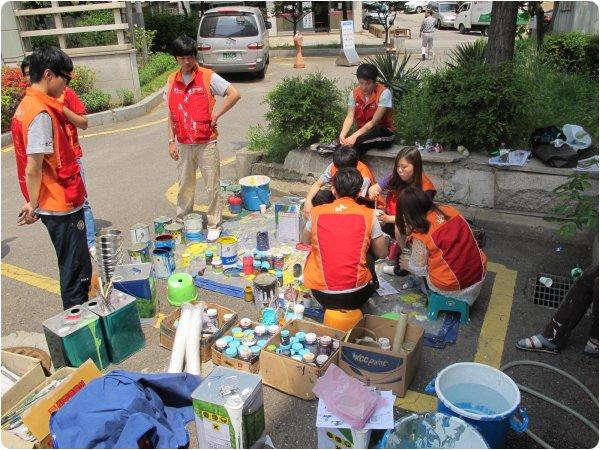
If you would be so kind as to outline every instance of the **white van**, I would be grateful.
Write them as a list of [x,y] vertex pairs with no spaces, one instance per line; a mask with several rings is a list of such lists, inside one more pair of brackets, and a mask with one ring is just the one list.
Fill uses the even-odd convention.
[[200,65],[221,73],[234,72],[248,72],[255,73],[258,78],[264,78],[269,60],[269,44],[268,31],[271,27],[270,22],[265,21],[259,8],[240,6],[226,6],[211,9],[205,12],[200,21],[197,38],[198,50],[198,61]]
[[[464,2],[458,9],[454,23],[454,28],[458,30],[462,34],[468,33],[472,30],[476,30],[480,31],[482,35],[487,36],[491,21],[492,11],[492,1],[473,1],[471,2]],[[527,24],[529,17],[527,12],[522,8],[520,8],[517,17],[517,24],[518,26]]]

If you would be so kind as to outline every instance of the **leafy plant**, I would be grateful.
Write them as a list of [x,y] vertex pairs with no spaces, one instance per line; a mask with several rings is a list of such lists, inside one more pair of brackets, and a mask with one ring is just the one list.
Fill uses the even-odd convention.
[[117,94],[119,98],[119,105],[122,106],[126,106],[130,105],[134,103],[134,94],[131,90],[124,88],[122,89],[117,89]]
[[248,146],[249,150],[263,152],[265,160],[269,162],[283,163],[288,153],[294,146],[286,136],[282,135],[278,132],[271,129],[265,129],[262,125],[258,124],[259,125],[251,125],[247,131],[247,137],[249,141]]
[[429,99],[430,98],[428,81],[431,73],[428,70],[421,71],[420,82],[402,96],[401,100],[394,105],[396,130],[396,137],[409,143],[413,143],[417,140],[422,142],[433,135],[433,125]]
[[151,54],[151,49],[154,45],[154,41],[156,37],[157,31],[141,28],[136,25],[134,28],[134,33],[135,49],[137,50],[138,54],[142,61],[142,65],[148,64],[148,59]]
[[574,173],[569,176],[568,181],[554,189],[559,198],[559,202],[552,211],[565,217],[565,223],[562,224],[559,230],[560,236],[568,236],[573,234],[579,230],[586,228],[594,230],[598,228],[598,195],[592,195],[584,193],[590,190],[592,186],[587,173]]
[[598,41],[598,35],[590,35],[579,32],[570,32],[556,35],[549,35],[544,42],[542,54],[544,63],[549,67],[556,68],[567,73],[578,73],[598,80],[598,68],[599,64],[598,53],[599,46]]
[[295,35],[298,29],[298,25],[306,15],[311,13],[312,8],[308,2],[300,2],[294,1],[292,2],[274,2],[274,5],[271,11],[271,15],[282,18],[291,24],[293,29],[293,34]]
[[177,14],[165,13],[157,14],[144,14],[145,30],[155,30],[156,32],[154,43],[151,49],[157,52],[170,52],[172,43],[178,36],[185,35],[195,37],[198,31],[199,17],[185,16]]
[[143,86],[147,84],[159,75],[160,75],[168,71],[174,71],[177,67],[177,63],[174,57],[165,53],[159,52],[151,55],[149,62],[138,71],[140,85]]
[[[109,31],[91,32],[68,34],[66,38],[67,42],[67,46],[71,48],[101,46],[109,45],[117,43],[117,36],[116,31],[108,30]],[[95,10],[82,13],[80,17],[76,19],[77,26],[90,26],[114,24],[114,15],[112,10]]]
[[80,96],[82,101],[84,104],[88,113],[92,113],[102,111],[109,109],[110,105],[110,95],[98,89],[94,89],[90,91],[85,93]]
[[485,53],[487,42],[482,39],[478,39],[477,41],[459,44],[450,54],[450,61],[446,64],[452,68],[462,67],[463,68],[469,68],[475,65],[481,65],[485,63]]
[[82,95],[86,93],[91,91],[94,87],[97,77],[96,72],[92,69],[86,66],[79,66],[74,69],[74,74],[70,84],[71,87],[77,94]]
[[375,65],[379,71],[378,81],[383,84],[391,90],[396,101],[399,101],[406,92],[416,85],[419,77],[419,72],[417,68],[418,62],[411,68],[407,68],[410,58],[410,54],[405,54],[401,60],[388,54],[379,54],[374,56],[367,58],[365,62]]
[[15,68],[3,67],[1,74],[2,101],[1,108],[1,132],[8,131],[12,117],[27,88],[28,84],[27,80],[22,75],[20,69]]

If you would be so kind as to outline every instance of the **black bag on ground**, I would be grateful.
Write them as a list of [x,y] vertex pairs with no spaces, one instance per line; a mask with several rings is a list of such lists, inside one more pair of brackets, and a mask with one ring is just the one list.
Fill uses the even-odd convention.
[[564,144],[558,148],[553,145],[548,144],[544,144],[533,147],[533,154],[547,165],[558,168],[573,168],[577,166],[578,158],[577,152],[571,148],[568,144]]
[[560,128],[553,126],[550,126],[542,128],[538,128],[534,130],[530,137],[530,144],[532,149],[540,145],[552,143],[554,140],[559,139],[566,141],[566,137]]

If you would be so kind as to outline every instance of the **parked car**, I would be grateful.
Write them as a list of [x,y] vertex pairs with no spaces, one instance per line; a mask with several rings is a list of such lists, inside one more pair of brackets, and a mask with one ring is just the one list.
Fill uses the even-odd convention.
[[545,31],[548,31],[553,15],[553,9],[549,10],[544,13],[543,22],[543,26]]
[[[385,20],[385,14],[382,14],[381,17],[377,11],[363,11],[363,29],[368,29],[371,24],[382,24],[382,20]],[[388,24],[391,25],[393,24],[394,15],[393,13],[387,16]]]
[[270,22],[265,21],[259,8],[240,6],[216,7],[207,11],[200,20],[197,39],[199,64],[220,73],[235,72],[247,72],[254,73],[259,78],[264,78],[269,62],[269,42],[268,31],[271,27]]
[[447,27],[452,29],[454,27],[454,23],[456,16],[456,12],[458,8],[458,2],[450,1],[436,1],[434,2],[429,2],[426,8],[432,11],[432,15],[437,21],[437,27],[440,29]]
[[405,13],[421,13],[426,10],[428,2],[427,0],[423,1],[417,0],[410,0],[404,5],[404,9]]

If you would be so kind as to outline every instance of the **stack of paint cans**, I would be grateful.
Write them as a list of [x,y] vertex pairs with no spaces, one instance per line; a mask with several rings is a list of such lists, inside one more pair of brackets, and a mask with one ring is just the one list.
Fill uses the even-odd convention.
[[183,224],[175,222],[165,226],[165,233],[169,234],[173,237],[174,245],[184,244],[186,242],[183,229],[184,229]]
[[154,244],[154,248],[152,251],[152,256],[153,272],[155,277],[161,279],[166,279],[175,271],[175,258],[174,254],[175,246],[173,236],[168,234],[161,234],[155,238]]
[[154,227],[155,235],[160,235],[166,233],[166,226],[172,223],[172,219],[166,216],[160,216],[154,220]]
[[119,230],[111,229],[105,229],[96,233],[96,240],[97,262],[99,266],[100,273],[103,283],[109,282],[112,277],[115,267],[123,262],[123,238],[121,233]]
[[203,219],[201,214],[195,213],[191,213],[186,215],[183,219],[184,223],[184,237],[186,242],[201,242],[205,240],[205,239],[202,233],[203,227]]

